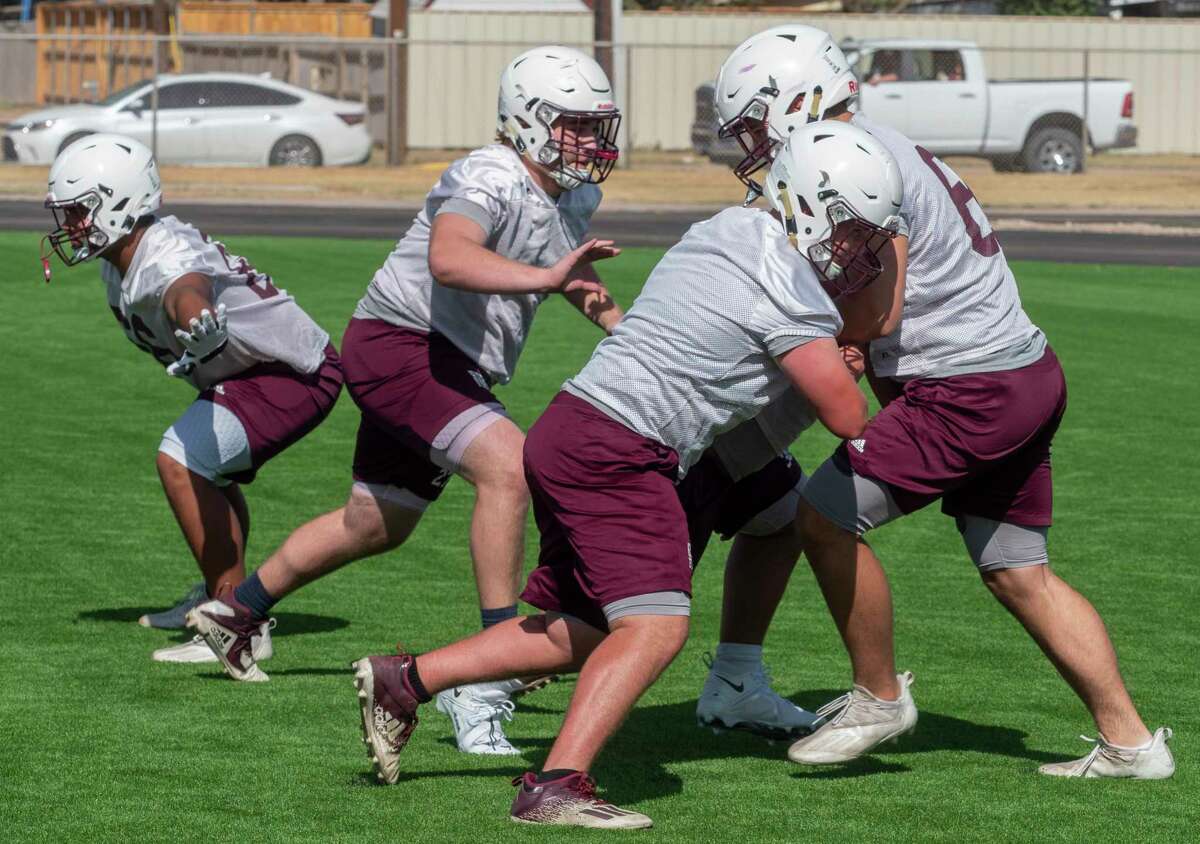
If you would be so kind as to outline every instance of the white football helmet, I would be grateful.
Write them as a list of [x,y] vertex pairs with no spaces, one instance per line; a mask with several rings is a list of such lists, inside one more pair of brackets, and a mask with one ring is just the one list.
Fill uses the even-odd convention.
[[54,215],[56,228],[43,239],[42,262],[49,281],[48,246],[70,267],[92,259],[133,230],[138,219],[157,210],[162,203],[161,182],[151,150],[139,141],[118,134],[92,134],[73,143],[59,154],[50,168],[45,205]]
[[858,84],[843,53],[827,32],[810,26],[791,24],[775,27],[750,37],[735,49],[722,65],[714,90],[715,104],[720,120],[719,135],[724,138],[736,137],[746,156],[735,166],[735,174],[749,189],[747,203],[762,194],[761,186],[752,176],[770,162],[776,148],[787,137],[771,135],[767,119],[783,106],[783,111],[802,112],[809,121],[822,119],[829,108],[842,103],[851,108],[857,101]]
[[835,300],[854,293],[871,283],[883,271],[878,255],[898,231],[904,182],[893,155],[869,133],[848,123],[832,120],[802,126],[793,131],[774,159],[765,186],[769,202],[782,218],[784,229],[795,249],[806,255],[817,272],[827,293]]
[[514,59],[502,72],[499,89],[497,126],[499,133],[510,140],[518,151],[543,168],[563,188],[569,190],[585,183],[600,183],[609,175],[619,155],[616,139],[621,114],[615,105],[611,83],[598,63],[589,56],[575,49],[561,46],[544,46],[527,51]]

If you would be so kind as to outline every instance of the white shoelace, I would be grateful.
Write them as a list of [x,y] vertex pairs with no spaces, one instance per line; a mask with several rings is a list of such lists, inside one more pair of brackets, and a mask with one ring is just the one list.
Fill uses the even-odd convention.
[[1103,757],[1112,764],[1131,764],[1138,753],[1148,749],[1152,746],[1153,740],[1143,747],[1135,748],[1126,748],[1117,746],[1110,743],[1101,736],[1094,738],[1080,734],[1082,740],[1094,745],[1088,755],[1079,760],[1076,769],[1079,774],[1085,774],[1092,766],[1099,757]]

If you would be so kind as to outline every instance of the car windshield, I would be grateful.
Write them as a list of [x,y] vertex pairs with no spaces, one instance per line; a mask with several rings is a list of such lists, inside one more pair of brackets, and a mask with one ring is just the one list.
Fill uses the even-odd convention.
[[104,106],[110,106],[115,104],[144,86],[148,84],[151,80],[142,80],[112,93],[97,103],[97,105]]

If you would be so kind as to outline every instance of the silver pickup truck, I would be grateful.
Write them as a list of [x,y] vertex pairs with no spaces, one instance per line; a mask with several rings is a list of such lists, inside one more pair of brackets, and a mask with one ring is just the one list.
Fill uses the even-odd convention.
[[[1081,79],[1030,79],[998,81],[988,80],[981,50],[973,43],[964,41],[895,39],[845,42],[841,45],[860,82],[860,110],[879,122],[891,125],[936,154],[985,157],[999,170],[1069,173],[1083,170],[1085,143],[1094,151],[1135,146],[1137,133],[1133,120],[1133,91],[1129,81],[1089,78],[1086,83]],[[740,151],[717,138],[711,83],[697,89],[696,118],[691,135],[696,150],[723,161],[740,159]]]

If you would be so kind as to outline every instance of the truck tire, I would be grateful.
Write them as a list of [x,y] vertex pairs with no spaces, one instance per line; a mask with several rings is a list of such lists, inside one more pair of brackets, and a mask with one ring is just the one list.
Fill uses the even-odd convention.
[[1077,173],[1083,171],[1083,149],[1079,133],[1068,129],[1057,127],[1046,127],[1033,132],[1028,138],[1021,156],[1026,170],[1032,173]]

